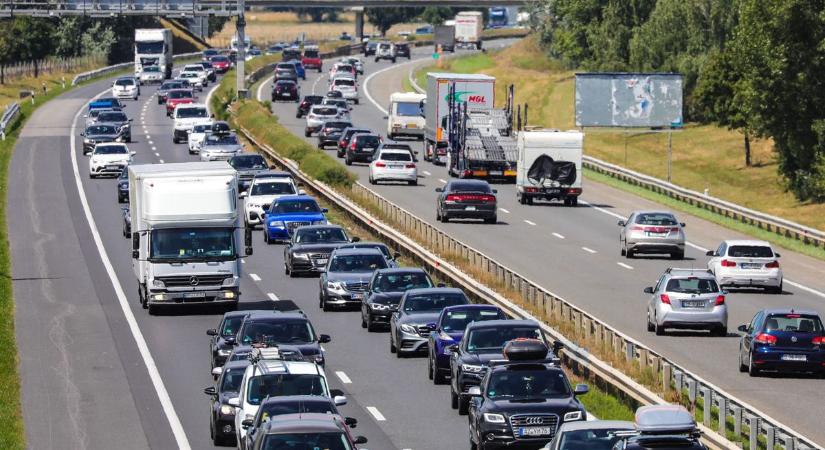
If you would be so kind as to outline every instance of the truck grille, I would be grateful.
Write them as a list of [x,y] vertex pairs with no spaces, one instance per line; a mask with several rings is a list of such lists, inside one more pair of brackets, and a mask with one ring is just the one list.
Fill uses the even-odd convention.
[[[551,427],[554,435],[558,425],[559,416],[554,414],[549,414],[545,415],[515,415],[508,417],[512,428],[541,426],[542,427]],[[544,439],[546,436],[542,436]]]
[[172,287],[182,287],[211,286],[222,285],[225,279],[232,278],[232,274],[221,274],[217,275],[191,275],[169,276],[157,277],[157,279],[163,282],[167,288]]

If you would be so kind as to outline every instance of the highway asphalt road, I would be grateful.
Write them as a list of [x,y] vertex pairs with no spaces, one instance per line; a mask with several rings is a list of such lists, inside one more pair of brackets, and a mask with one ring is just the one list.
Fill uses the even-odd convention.
[[[684,261],[672,261],[655,257],[642,257],[628,260],[619,255],[617,220],[637,209],[662,209],[654,203],[595,182],[586,182],[579,207],[570,209],[558,203],[529,206],[517,204],[514,185],[497,185],[500,211],[498,225],[485,225],[478,222],[460,222],[440,223],[435,221],[435,188],[443,185],[449,177],[445,168],[419,159],[419,185],[386,184],[368,187],[467,244],[472,246],[640,341],[684,367],[821,444],[825,444],[825,432],[820,425],[825,406],[813,392],[819,392],[825,385],[823,379],[800,376],[770,376],[751,378],[737,369],[738,325],[750,321],[755,312],[763,308],[787,306],[825,311],[821,306],[825,296],[824,263],[786,250],[781,259],[785,277],[785,290],[782,295],[767,294],[758,290],[734,291],[728,296],[729,314],[729,335],[723,339],[698,332],[676,332],[660,338],[645,330],[647,296],[641,292],[645,286],[653,286],[666,267],[705,267],[708,259],[704,252],[716,248],[723,239],[745,238],[739,234],[694,217],[678,214],[685,223],[689,243]],[[411,62],[400,60],[394,65],[387,61],[365,60],[366,74],[360,78],[361,104],[353,107],[352,118],[354,124],[386,135],[385,111],[391,92],[402,91],[402,82],[412,67],[431,62],[428,49],[416,49]],[[304,120],[295,118],[295,103],[273,102],[273,111],[293,133],[303,137]],[[326,74],[311,72],[302,84],[302,94],[326,92],[328,81]],[[351,168],[366,185],[368,165],[355,163]],[[266,80],[256,92],[260,99],[268,99],[272,80]],[[421,157],[423,149],[421,142],[410,141]],[[507,42],[489,43],[488,48]],[[334,149],[329,146],[327,151],[334,156]],[[307,140],[316,145],[316,137]]]

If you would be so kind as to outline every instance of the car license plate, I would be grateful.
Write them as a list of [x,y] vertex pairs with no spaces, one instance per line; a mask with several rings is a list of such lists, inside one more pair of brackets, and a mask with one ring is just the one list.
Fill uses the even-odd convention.
[[107,165],[106,168],[108,170],[119,170],[120,168],[119,166],[115,165]]
[[681,303],[683,307],[704,307],[704,301],[698,300],[683,300]]
[[556,194],[560,193],[560,189],[556,188],[545,188],[544,191],[545,193],[550,194]]
[[803,362],[807,361],[807,359],[806,355],[783,354],[781,358],[784,361],[792,361]]
[[401,165],[390,165],[389,168],[394,169],[401,169],[404,167]]
[[409,123],[411,124],[406,124],[406,128],[413,129],[419,128],[417,126],[417,124]]
[[328,261],[328,259],[321,258],[323,259],[316,259],[315,261],[316,265],[326,265],[326,264]]
[[184,298],[192,299],[193,298],[205,298],[205,293],[203,292],[193,292],[189,293],[184,293]]
[[650,237],[666,237],[668,233],[659,233],[647,232],[647,236]]
[[466,206],[465,209],[467,211],[476,211],[476,207],[474,206]]
[[523,427],[519,429],[519,436],[524,437],[547,436],[553,434],[553,428],[549,427]]
[[352,293],[351,296],[351,298],[355,300],[359,300],[363,299],[363,293]]
[[760,269],[762,266],[762,264],[758,263],[742,263],[741,266],[744,269]]
[[499,176],[503,175],[503,172],[501,171],[490,171],[488,172],[490,176]]
[[446,163],[447,159],[446,156],[438,156],[437,159],[438,162],[441,163]]

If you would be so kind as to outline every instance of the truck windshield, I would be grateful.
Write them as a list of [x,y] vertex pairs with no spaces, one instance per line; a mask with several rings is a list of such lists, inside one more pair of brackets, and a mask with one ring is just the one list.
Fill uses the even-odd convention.
[[156,42],[136,42],[136,52],[139,54],[159,54],[164,53],[164,44],[161,40]]
[[421,110],[419,103],[409,102],[397,102],[395,114],[398,116],[407,117],[415,117],[420,116]]
[[193,228],[191,229],[157,229],[152,231],[150,239],[151,244],[150,261],[177,261],[205,259],[230,260],[235,258],[234,238],[232,229],[222,228]]
[[253,405],[259,405],[264,398],[268,397],[295,395],[311,395],[326,396],[326,388],[325,381],[320,375],[314,374],[272,374],[256,376],[252,378],[249,383],[247,393],[247,402]]

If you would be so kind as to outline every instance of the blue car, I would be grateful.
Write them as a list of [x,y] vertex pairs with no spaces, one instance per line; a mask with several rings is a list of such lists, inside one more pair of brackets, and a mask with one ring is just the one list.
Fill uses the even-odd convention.
[[752,376],[757,376],[764,370],[784,372],[810,372],[820,375],[825,374],[825,331],[819,315],[816,311],[787,309],[765,309],[757,313],[749,324],[741,325],[738,329],[744,333],[740,341],[739,354],[739,367],[741,372],[747,372]]
[[297,76],[303,80],[306,80],[306,70],[304,66],[301,62],[301,61],[296,60],[292,60],[290,61],[286,61],[290,64],[294,65]]
[[278,241],[289,241],[292,231],[301,226],[323,224],[327,223],[325,214],[328,210],[320,207],[314,198],[304,195],[294,195],[292,196],[284,196],[277,199],[265,210],[263,225],[264,240],[268,244]]
[[469,323],[490,320],[504,320],[508,318],[505,313],[496,306],[476,304],[468,304],[448,307],[443,309],[436,322],[434,330],[430,333],[428,342],[429,378],[436,384],[444,384],[450,372],[450,358],[452,353],[448,347],[459,344]]

